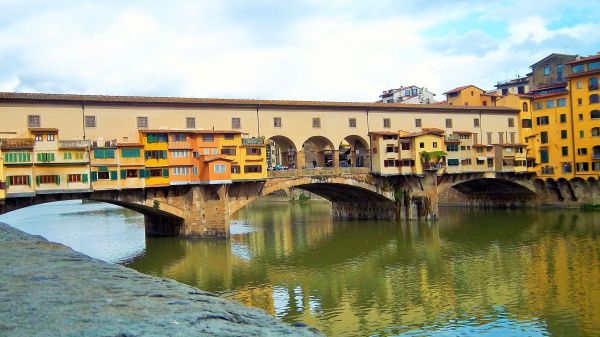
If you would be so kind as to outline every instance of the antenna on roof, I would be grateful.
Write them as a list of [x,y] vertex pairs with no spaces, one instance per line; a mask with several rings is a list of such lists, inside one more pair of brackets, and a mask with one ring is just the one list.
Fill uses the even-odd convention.
[[562,46],[565,50],[565,54],[568,54],[568,49],[570,49],[570,47],[564,45]]

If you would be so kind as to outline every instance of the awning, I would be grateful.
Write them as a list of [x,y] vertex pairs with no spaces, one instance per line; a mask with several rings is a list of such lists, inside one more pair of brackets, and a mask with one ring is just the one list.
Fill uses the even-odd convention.
[[485,157],[477,157],[477,160],[484,161],[488,158]]

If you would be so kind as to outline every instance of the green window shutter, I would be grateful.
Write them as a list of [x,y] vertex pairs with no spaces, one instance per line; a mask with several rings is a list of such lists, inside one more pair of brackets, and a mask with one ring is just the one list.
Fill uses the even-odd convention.
[[37,161],[40,162],[42,161],[42,155],[43,154],[39,153],[37,155]]
[[39,186],[41,181],[41,177],[40,176],[36,176],[36,185]]
[[147,134],[147,142],[150,143],[155,143],[156,141],[156,134]]
[[88,174],[82,174],[82,183],[87,183],[88,181]]
[[91,180],[92,182],[97,181],[97,172],[93,171],[91,173]]
[[59,185],[60,185],[60,175],[57,175],[56,178],[56,184]]
[[94,149],[94,157],[97,158],[104,158],[104,151],[101,149]]
[[50,153],[49,156],[49,161],[55,161],[55,155],[54,153]]
[[106,149],[105,152],[106,150],[105,155],[106,153],[106,158],[115,158],[115,150],[113,149]]
[[118,179],[117,172],[118,171],[110,171],[110,176],[111,180],[116,180]]
[[121,169],[120,172],[120,178],[122,179],[126,179],[126,171],[125,169]]
[[5,182],[6,188],[7,190],[10,186],[10,177],[7,177],[7,178]]
[[162,171],[162,176],[165,177],[169,177],[169,170],[168,168],[164,168]]
[[146,171],[144,169],[140,169],[139,172],[139,177],[142,178],[146,178]]
[[31,155],[32,154],[28,153],[26,155],[26,161],[29,161],[27,162],[31,161]]

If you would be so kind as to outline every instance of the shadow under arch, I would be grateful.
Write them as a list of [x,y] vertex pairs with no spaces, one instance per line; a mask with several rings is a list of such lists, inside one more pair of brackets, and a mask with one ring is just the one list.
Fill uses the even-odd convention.
[[285,136],[279,135],[275,135],[267,139],[267,167],[275,167],[278,165],[282,166],[286,166],[291,169],[297,168],[297,152],[298,150],[295,143],[291,139]]
[[507,180],[495,178],[479,178],[476,179],[465,181],[452,186],[453,188],[466,195],[472,195],[496,197],[509,197],[515,195],[521,197],[532,197],[535,195],[535,191],[529,188],[515,182]]
[[339,146],[339,158],[340,166],[359,167],[370,167],[370,147],[368,141],[361,136],[357,135],[350,135],[345,137]]
[[302,145],[302,149],[304,156],[305,167],[311,168],[322,167],[329,167],[333,166],[333,157],[335,148],[331,140],[323,136],[312,136],[305,140]]

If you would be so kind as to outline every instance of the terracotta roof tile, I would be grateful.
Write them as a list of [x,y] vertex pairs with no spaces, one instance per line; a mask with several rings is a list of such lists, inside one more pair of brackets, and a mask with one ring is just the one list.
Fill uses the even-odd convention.
[[55,128],[48,128],[36,127],[32,127],[28,129],[30,130],[28,131],[33,132],[49,132],[58,133],[59,129]]
[[3,149],[32,149],[34,145],[34,139],[32,138],[9,138],[5,139],[0,139],[0,148]]

